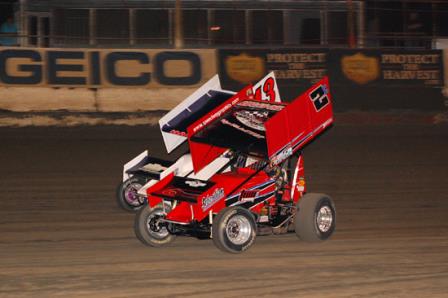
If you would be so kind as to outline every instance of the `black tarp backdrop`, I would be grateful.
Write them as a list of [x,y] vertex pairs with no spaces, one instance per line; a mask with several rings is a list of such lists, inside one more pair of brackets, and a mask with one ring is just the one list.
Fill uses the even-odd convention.
[[375,49],[359,50],[336,49],[329,52],[328,63],[328,72],[332,84],[332,88],[335,99],[335,105],[337,109],[383,110],[392,109],[437,110],[444,109],[445,99],[442,94],[443,82],[443,52],[438,50],[379,50]]
[[238,90],[250,83],[254,83],[263,77],[267,73],[271,71],[275,71],[277,81],[281,90],[281,95],[283,99],[291,100],[303,92],[310,86],[321,79],[327,72],[327,65],[328,49],[266,49],[222,49],[218,51],[220,78],[223,87],[233,90]]
[[218,51],[219,67],[221,81],[224,88],[239,89],[248,83],[255,82],[271,70],[275,71],[281,95],[284,101],[290,101],[300,94],[325,75],[329,76],[336,111],[355,110],[376,110],[407,109],[424,111],[446,109],[445,104],[446,100],[442,94],[443,80],[443,52],[438,50],[411,51],[407,50],[344,49],[271,49],[222,49]]

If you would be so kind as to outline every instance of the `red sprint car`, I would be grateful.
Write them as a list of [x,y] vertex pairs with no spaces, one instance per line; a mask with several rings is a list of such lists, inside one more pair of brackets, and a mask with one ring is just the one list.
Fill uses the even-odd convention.
[[270,73],[257,84],[248,86],[237,93],[221,89],[217,75],[162,118],[159,123],[168,153],[187,141],[189,152],[173,163],[164,163],[155,177],[140,189],[138,193],[145,193],[147,204],[137,212],[134,225],[136,237],[146,245],[158,247],[170,243],[178,236],[192,236],[200,238],[212,238],[216,246],[225,252],[238,253],[245,251],[253,244],[257,235],[278,234],[294,231],[300,239],[307,241],[320,241],[328,239],[335,230],[336,214],[334,203],[328,195],[317,193],[306,193],[303,163],[303,149],[333,124],[332,101],[327,77],[323,79],[290,103],[281,102],[274,75]]

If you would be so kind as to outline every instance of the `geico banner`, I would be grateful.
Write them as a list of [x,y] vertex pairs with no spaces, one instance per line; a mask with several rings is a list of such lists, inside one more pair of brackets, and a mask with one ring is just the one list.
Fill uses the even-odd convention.
[[124,50],[88,49],[42,49],[0,48],[0,85],[9,86],[23,86],[86,87],[90,88],[111,87],[139,87],[144,88],[197,86],[204,82],[216,73],[215,50],[211,49],[191,50],[176,50],[168,49],[140,50],[128,49]]

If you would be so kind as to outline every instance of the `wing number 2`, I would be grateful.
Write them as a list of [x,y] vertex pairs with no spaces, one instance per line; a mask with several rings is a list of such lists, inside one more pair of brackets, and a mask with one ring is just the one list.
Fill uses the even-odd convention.
[[325,86],[321,85],[318,87],[309,94],[309,96],[315,107],[316,111],[319,111],[326,106],[329,102],[326,89]]

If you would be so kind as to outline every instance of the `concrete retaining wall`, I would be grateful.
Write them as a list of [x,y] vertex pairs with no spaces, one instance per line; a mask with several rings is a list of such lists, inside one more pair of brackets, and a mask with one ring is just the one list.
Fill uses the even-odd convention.
[[7,110],[16,112],[47,111],[65,110],[79,112],[127,112],[161,110],[169,110],[193,92],[197,88],[178,88],[174,89],[170,88],[150,89],[122,88],[106,88],[94,90],[83,88],[59,88],[37,87],[0,87],[0,110]]

